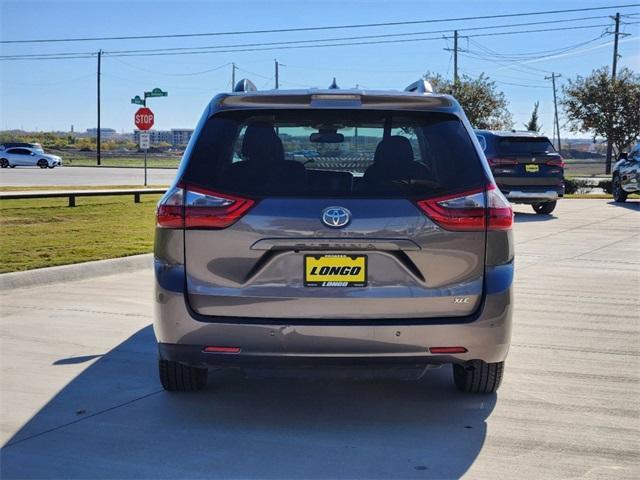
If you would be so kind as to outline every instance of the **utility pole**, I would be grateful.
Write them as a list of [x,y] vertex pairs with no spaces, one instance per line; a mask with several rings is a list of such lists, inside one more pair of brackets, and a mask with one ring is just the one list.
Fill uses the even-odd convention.
[[232,80],[231,91],[233,92],[235,88],[235,76],[236,70],[237,68],[235,63],[232,63]]
[[557,137],[557,143],[558,151],[561,155],[561,144],[560,133],[559,120],[557,106],[556,81],[555,83],[556,78],[561,77],[561,74],[557,74],[553,71],[551,77],[545,77],[546,80],[552,79],[553,94],[554,102],[554,133]]
[[275,65],[275,89],[278,89],[279,87],[279,64],[277,60],[278,59],[274,59]]
[[102,50],[100,49],[98,53],[97,62],[97,140],[96,145],[97,161],[97,165],[101,165],[101,60]]
[[[620,14],[618,11],[614,18],[615,22],[614,43],[612,70],[611,78],[613,86],[616,80],[618,53],[618,39],[620,35],[619,26],[620,28]],[[606,162],[605,173],[610,175],[611,171],[612,157],[613,144],[611,140],[612,133],[611,130],[613,122],[613,118],[609,118],[609,130],[607,133],[607,139]]]
[[454,29],[454,49],[453,47],[454,55],[454,90],[457,85],[458,81],[458,31]]

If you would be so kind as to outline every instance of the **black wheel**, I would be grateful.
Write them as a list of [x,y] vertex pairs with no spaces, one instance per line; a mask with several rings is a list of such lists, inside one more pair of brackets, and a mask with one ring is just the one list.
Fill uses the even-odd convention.
[[488,363],[478,360],[474,360],[462,365],[453,364],[453,370],[454,382],[459,390],[466,393],[493,393],[497,391],[501,383],[504,369],[504,362],[492,363]]
[[168,391],[174,391],[187,392],[200,390],[206,386],[208,372],[206,368],[201,368],[180,364],[180,363],[159,358],[159,373],[161,382],[164,389]]
[[7,159],[3,158],[1,159],[0,160],[0,168],[5,168],[9,167],[9,161]]
[[626,201],[627,197],[627,193],[622,189],[620,177],[616,174],[613,178],[612,183],[612,192],[614,201],[618,203],[622,203]]
[[48,163],[47,160],[43,159],[39,159],[37,163],[37,166],[43,169],[48,167]]
[[553,201],[549,202],[546,202],[533,204],[532,207],[534,211],[538,214],[543,214],[547,215],[551,213],[555,208],[557,203],[557,201]]

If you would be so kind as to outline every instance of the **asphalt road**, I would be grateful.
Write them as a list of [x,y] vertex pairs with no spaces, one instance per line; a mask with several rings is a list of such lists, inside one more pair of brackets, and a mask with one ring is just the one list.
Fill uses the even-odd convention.
[[[37,167],[22,167],[0,169],[0,186],[83,186],[90,185],[97,186],[120,185],[144,185],[144,170],[140,168],[83,167],[63,167],[51,169],[41,169]],[[148,169],[148,185],[168,185],[173,179],[176,173],[176,169]]]
[[2,478],[28,477],[33,478],[334,478],[605,479],[635,479],[640,477],[640,362],[640,202],[616,205],[599,200],[563,200],[553,217],[535,216],[528,207],[516,207],[517,272],[514,334],[503,385],[497,395],[473,396],[456,393],[447,368],[431,371],[422,380],[310,379],[265,374],[257,376],[212,375],[208,389],[196,394],[163,393],[157,380],[153,334],[150,270],[10,292],[3,296],[0,338],[1,433],[6,444],[1,452]]

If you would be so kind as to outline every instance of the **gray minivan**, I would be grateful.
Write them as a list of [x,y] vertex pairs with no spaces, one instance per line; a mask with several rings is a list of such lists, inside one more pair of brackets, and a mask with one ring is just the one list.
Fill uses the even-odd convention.
[[258,91],[244,79],[233,92],[216,96],[206,108],[184,155],[175,180],[158,205],[155,246],[156,310],[154,329],[158,343],[160,379],[165,390],[191,391],[206,386],[208,368],[277,366],[348,365],[426,368],[433,365],[452,364],[455,383],[463,392],[494,393],[500,384],[511,336],[513,261],[512,208],[493,181],[491,171],[466,116],[454,98],[432,93],[427,82],[417,82],[404,91],[327,90]]

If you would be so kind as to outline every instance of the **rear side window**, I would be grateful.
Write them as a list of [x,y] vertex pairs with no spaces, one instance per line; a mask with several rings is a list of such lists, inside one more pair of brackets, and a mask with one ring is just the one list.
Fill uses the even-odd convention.
[[7,153],[15,154],[20,155],[30,155],[31,153],[30,151],[25,149],[19,148],[15,148],[13,149],[7,150]]
[[499,139],[498,147],[500,155],[526,155],[548,153],[555,153],[556,151],[550,141],[545,137],[538,138],[518,137],[508,137]]
[[200,132],[190,156],[183,177],[183,181],[219,191],[255,197],[267,196],[322,197],[394,197],[421,196],[476,187],[484,183],[483,169],[466,129],[456,116],[438,113],[395,113],[371,111],[331,110],[247,111],[221,112],[209,119]]

